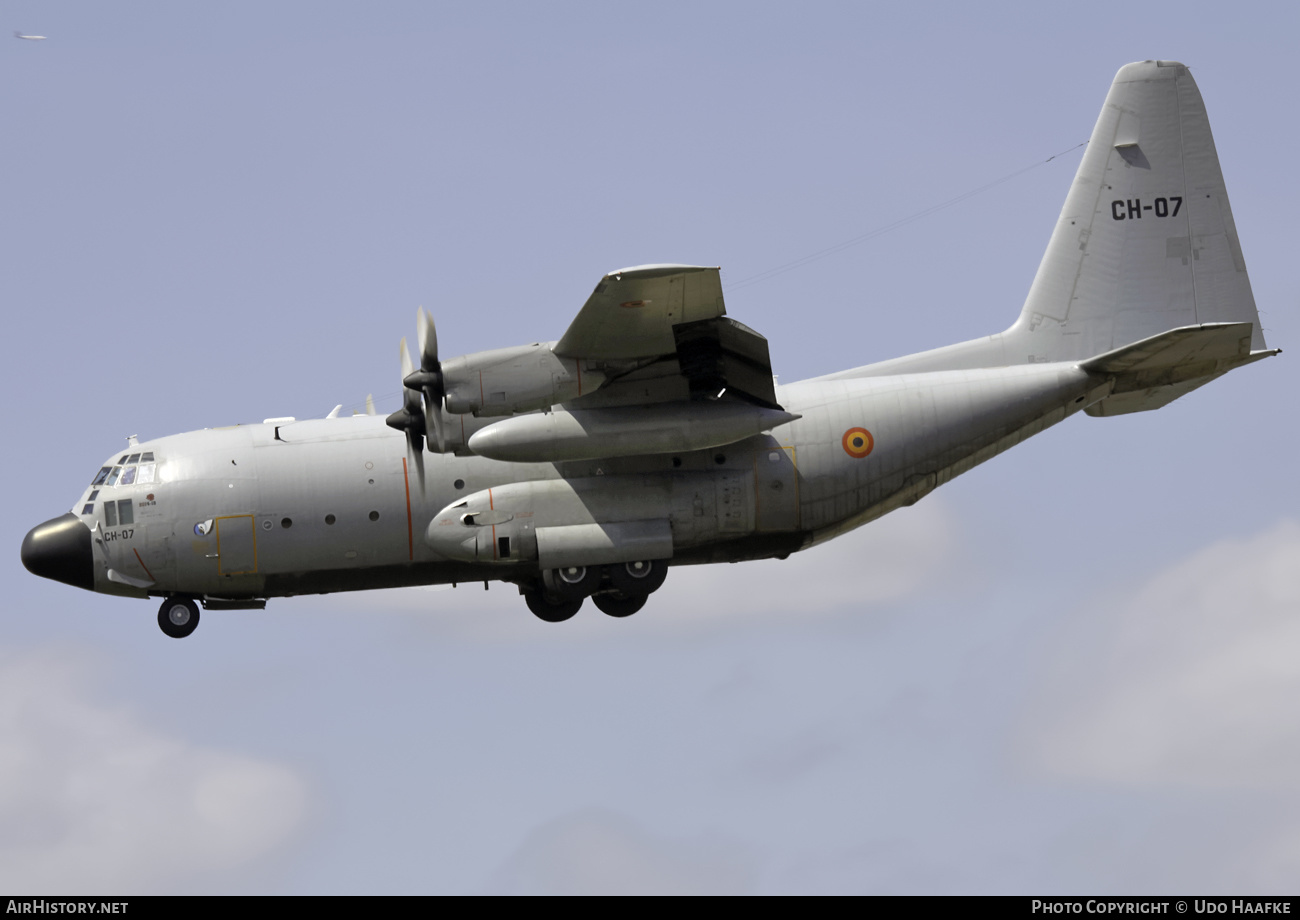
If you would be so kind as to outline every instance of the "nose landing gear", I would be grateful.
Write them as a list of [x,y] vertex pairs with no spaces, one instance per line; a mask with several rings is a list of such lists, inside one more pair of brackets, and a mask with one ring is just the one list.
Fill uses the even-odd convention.
[[199,608],[192,599],[181,597],[170,597],[165,600],[160,608],[157,619],[160,628],[167,636],[178,639],[187,637],[197,628],[200,618]]

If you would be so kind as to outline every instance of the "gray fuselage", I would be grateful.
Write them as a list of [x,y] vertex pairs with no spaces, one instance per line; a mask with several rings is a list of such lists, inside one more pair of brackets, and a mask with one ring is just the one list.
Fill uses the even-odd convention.
[[[1072,363],[853,379],[814,379],[780,388],[780,402],[800,419],[726,447],[689,453],[538,464],[507,463],[473,456],[409,452],[406,439],[374,415],[209,429],[142,442],[104,464],[125,469],[124,456],[154,454],[153,483],[89,487],[73,511],[94,537],[94,590],[111,594],[253,598],[475,580],[515,580],[537,574],[536,558],[450,558],[439,551],[432,523],[440,510],[476,494],[520,483],[561,480],[577,489],[585,511],[600,524],[656,516],[669,521],[673,564],[783,557],[913,502],[945,481],[1105,395],[1108,386]],[[535,509],[512,506],[508,513],[527,520]],[[116,510],[129,504],[130,523]]]

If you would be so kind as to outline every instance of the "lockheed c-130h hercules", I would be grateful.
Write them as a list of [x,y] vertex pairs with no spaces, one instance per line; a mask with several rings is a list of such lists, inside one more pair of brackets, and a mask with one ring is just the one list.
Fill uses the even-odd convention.
[[419,311],[418,367],[402,341],[404,407],[385,419],[372,414],[211,429],[135,443],[107,459],[71,511],[32,529],[22,544],[22,560],[36,574],[105,594],[164,598],[157,620],[167,636],[187,636],[205,609],[260,608],[272,597],[399,586],[498,580],[516,584],[531,610],[545,621],[567,620],[589,596],[604,613],[622,617],[638,611],[675,565],[785,557],[915,502],[942,483],[1077,412],[1103,417],[1156,409],[1233,369],[1277,353],[1266,348],[1201,95],[1187,69],[1177,62],[1147,61],[1122,67],[1113,83],[1022,311],[1006,332],[788,385],[774,386],[766,339],[725,314],[718,268],[645,265],[605,274],[560,340],[441,359],[432,319]]

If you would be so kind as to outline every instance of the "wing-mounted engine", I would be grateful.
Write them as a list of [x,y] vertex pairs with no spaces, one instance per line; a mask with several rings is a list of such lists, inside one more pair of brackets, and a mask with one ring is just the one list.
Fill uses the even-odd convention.
[[541,343],[479,352],[442,361],[438,354],[437,334],[432,316],[420,308],[417,313],[420,359],[418,369],[410,359],[403,339],[401,348],[404,395],[404,407],[387,418],[388,425],[406,433],[413,451],[420,451],[427,436],[429,450],[440,453],[465,451],[468,436],[483,425],[466,424],[464,416],[499,417],[542,409],[580,397],[605,381],[605,376],[592,364],[579,359],[561,359],[552,352],[552,343]]
[[580,358],[561,359],[552,350],[553,343],[534,343],[529,345],[480,352],[451,359],[442,363],[445,408],[452,414],[473,414],[479,416],[504,416],[546,408],[575,399],[598,388],[606,377],[593,363]]
[[[420,352],[419,369],[403,354],[404,408],[387,419],[390,426],[406,431],[413,451],[419,451],[425,438],[433,452],[470,452],[501,460],[545,462],[702,450],[736,442],[797,419],[777,404],[766,338],[726,316],[718,268],[677,265],[650,265],[616,271],[604,276],[560,341],[489,350],[440,361],[434,320],[421,308],[417,315]],[[467,426],[465,417],[506,420]]]

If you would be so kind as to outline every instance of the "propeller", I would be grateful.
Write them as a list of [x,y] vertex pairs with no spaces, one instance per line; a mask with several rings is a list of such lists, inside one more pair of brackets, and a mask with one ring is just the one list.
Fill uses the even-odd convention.
[[[408,387],[403,390],[403,408],[386,417],[386,425],[405,432],[409,450],[413,453],[421,488],[423,488],[424,474],[423,454],[424,450],[424,439],[427,432],[425,414],[422,410],[420,393]],[[414,372],[414,365],[407,347],[406,339],[402,338],[400,346],[400,358],[404,383]]]
[[420,355],[420,369],[407,373],[408,365],[404,364],[403,384],[408,390],[419,392],[423,397],[423,410],[426,435],[430,436],[430,450],[435,443],[437,452],[445,452],[446,444],[442,412],[445,390],[441,364],[438,357],[437,333],[432,315],[420,307],[417,312],[417,332]]

